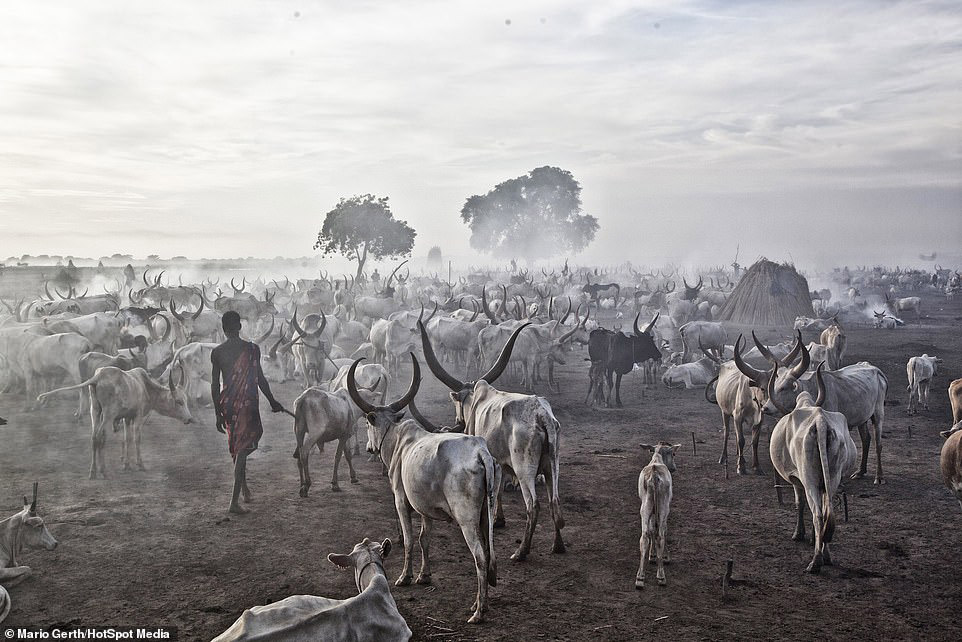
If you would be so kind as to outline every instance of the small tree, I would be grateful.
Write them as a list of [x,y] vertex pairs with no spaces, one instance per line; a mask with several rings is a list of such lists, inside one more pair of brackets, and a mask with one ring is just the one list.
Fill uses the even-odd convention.
[[322,228],[314,245],[315,250],[320,249],[325,256],[338,253],[352,261],[358,261],[356,277],[360,277],[369,256],[379,260],[387,257],[394,258],[410,255],[417,232],[405,222],[395,219],[390,209],[387,197],[380,198],[367,194],[348,198],[342,198],[334,208],[326,214]]
[[470,244],[475,249],[502,257],[524,257],[533,259],[580,252],[592,241],[599,226],[596,217],[581,212],[580,185],[569,171],[547,166],[532,170],[529,174],[503,182],[484,195],[470,196],[461,211],[461,217],[471,230]]

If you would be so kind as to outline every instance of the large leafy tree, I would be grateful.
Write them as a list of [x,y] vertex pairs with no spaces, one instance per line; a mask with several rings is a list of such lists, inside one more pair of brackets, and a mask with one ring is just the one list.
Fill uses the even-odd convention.
[[360,277],[369,256],[377,260],[405,256],[411,253],[417,232],[404,221],[395,219],[390,209],[387,197],[379,198],[370,194],[341,199],[333,209],[327,213],[313,249],[320,249],[326,255],[338,253],[350,260],[358,262],[356,276]]
[[547,258],[555,255],[580,252],[592,241],[599,226],[596,217],[581,212],[580,185],[570,172],[556,167],[545,166],[533,170],[528,174],[500,183],[485,195],[475,195],[468,198],[461,211],[461,217],[471,230],[470,244],[475,249],[501,257]]

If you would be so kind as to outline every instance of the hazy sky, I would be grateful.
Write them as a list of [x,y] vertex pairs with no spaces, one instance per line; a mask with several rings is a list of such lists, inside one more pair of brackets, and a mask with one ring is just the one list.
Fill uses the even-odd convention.
[[600,218],[601,230],[582,260],[730,257],[737,238],[744,256],[855,262],[957,249],[962,241],[962,3],[947,2],[720,2],[534,1],[517,2],[385,1],[140,2],[85,0],[81,2],[4,2],[0,10],[0,257],[30,253],[225,256],[309,255],[323,216],[342,196],[368,192],[390,197],[395,215],[417,228],[417,256],[437,242],[450,254],[468,251],[468,231],[457,216],[465,198],[544,164],[565,167],[582,183],[585,211]]

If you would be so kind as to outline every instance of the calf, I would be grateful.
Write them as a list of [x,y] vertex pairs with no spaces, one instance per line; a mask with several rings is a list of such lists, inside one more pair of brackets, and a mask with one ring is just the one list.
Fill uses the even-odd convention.
[[232,642],[260,640],[320,640],[342,642],[361,640],[378,640],[405,641],[411,639],[412,633],[397,608],[385,575],[383,561],[393,548],[389,538],[378,544],[366,538],[348,555],[330,553],[327,559],[341,570],[353,570],[358,595],[348,599],[340,600],[309,595],[294,595],[274,603],[249,608],[221,635],[212,642]]
[[911,357],[906,364],[909,398],[908,410],[910,414],[917,412],[920,403],[925,411],[929,409],[928,398],[931,381],[938,373],[938,365],[944,361],[934,356],[924,355]]
[[22,509],[12,516],[0,521],[0,622],[4,621],[10,611],[11,603],[6,588],[14,586],[28,577],[32,572],[30,567],[18,564],[17,557],[25,546],[36,549],[55,550],[58,544],[46,527],[43,519],[37,513],[37,484],[35,481],[33,489],[33,502],[28,504],[25,496]]
[[[819,573],[822,566],[832,564],[828,543],[832,540],[835,524],[832,512],[832,498],[840,486],[843,475],[848,475],[855,469],[857,450],[848,430],[848,422],[843,414],[826,410],[822,407],[825,400],[825,387],[821,365],[816,369],[817,396],[813,403],[810,393],[804,391],[798,395],[794,409],[780,419],[773,430],[770,442],[771,459],[778,474],[793,485],[797,510],[797,520],[793,540],[803,542],[805,529],[803,519],[803,496],[812,512],[815,553],[806,570],[814,574]],[[777,375],[777,363],[769,384],[770,398],[774,393],[772,387]]]
[[663,564],[670,560],[666,548],[668,519],[672,494],[672,478],[671,473],[675,471],[674,456],[680,446],[660,441],[656,446],[642,445],[642,449],[652,453],[651,461],[640,473],[638,483],[638,492],[641,503],[640,513],[641,517],[640,563],[635,582],[635,589],[644,589],[646,566],[650,559],[657,556],[657,579],[659,586],[667,583]]

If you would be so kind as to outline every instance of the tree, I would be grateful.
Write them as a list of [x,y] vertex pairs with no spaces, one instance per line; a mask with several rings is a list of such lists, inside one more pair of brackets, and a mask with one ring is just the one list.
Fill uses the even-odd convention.
[[352,261],[358,261],[356,276],[360,277],[369,256],[378,260],[388,257],[394,258],[411,255],[416,233],[405,221],[395,219],[390,209],[387,197],[380,198],[368,194],[340,199],[336,206],[326,214],[322,228],[313,249],[321,249],[324,255],[338,253]]
[[571,173],[560,168],[546,166],[532,170],[529,174],[505,181],[484,195],[475,195],[468,198],[461,211],[461,217],[471,230],[470,244],[475,249],[501,257],[545,258],[561,254],[580,252],[592,241],[599,226],[596,217],[581,212],[580,186]]

